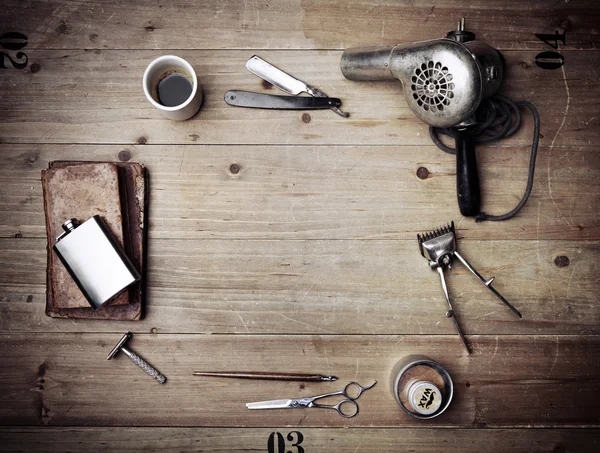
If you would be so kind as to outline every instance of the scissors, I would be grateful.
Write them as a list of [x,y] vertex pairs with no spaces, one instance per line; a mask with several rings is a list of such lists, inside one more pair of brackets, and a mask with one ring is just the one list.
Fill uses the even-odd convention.
[[[364,387],[355,382],[350,382],[341,390],[336,392],[328,393],[312,397],[308,397],[295,399],[287,399],[275,400],[247,403],[246,405],[248,409],[270,409],[293,408],[318,408],[335,409],[341,417],[351,418],[358,414],[359,409],[355,400],[359,398],[363,392],[374,387],[377,381],[373,381],[369,386]],[[320,404],[315,401],[335,395],[340,395],[346,398],[333,405]]]

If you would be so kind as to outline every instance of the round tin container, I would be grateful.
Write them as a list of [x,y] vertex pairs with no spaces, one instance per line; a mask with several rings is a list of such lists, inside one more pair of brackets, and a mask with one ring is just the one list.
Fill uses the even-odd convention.
[[421,356],[410,356],[398,362],[393,369],[391,378],[393,395],[400,406],[407,414],[420,419],[430,419],[438,416],[448,408],[453,396],[453,382],[447,370],[437,362]]

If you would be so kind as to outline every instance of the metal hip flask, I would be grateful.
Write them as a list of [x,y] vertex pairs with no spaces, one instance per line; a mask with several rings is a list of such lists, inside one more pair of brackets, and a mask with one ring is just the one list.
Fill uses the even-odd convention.
[[53,249],[61,260],[90,304],[97,310],[118,295],[126,288],[133,283],[140,280],[140,275],[125,254],[108,228],[99,216],[95,215],[80,226],[75,218],[67,221],[63,224],[64,232],[58,237]]

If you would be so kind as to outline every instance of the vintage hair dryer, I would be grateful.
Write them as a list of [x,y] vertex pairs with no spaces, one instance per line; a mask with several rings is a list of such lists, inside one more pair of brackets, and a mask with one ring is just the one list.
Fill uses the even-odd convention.
[[388,80],[399,79],[402,83],[406,100],[414,114],[428,124],[435,127],[455,129],[456,141],[458,202],[461,213],[466,216],[474,216],[480,213],[480,195],[474,141],[472,130],[476,122],[475,113],[482,101],[495,93],[502,82],[504,60],[499,52],[484,42],[475,41],[475,35],[464,30],[464,17],[459,23],[458,29],[447,34],[446,38],[385,47],[347,49],[342,56],[341,67],[343,75],[350,80]]

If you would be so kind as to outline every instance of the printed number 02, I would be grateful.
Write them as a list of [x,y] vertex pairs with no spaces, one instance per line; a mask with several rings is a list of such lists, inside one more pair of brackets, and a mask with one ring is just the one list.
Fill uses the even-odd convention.
[[[27,46],[27,38],[24,34],[16,32],[8,32],[6,33],[0,34],[0,48],[8,50],[19,50]],[[7,68],[4,60],[8,59],[15,69],[24,69],[28,63],[28,56],[23,52],[19,52],[16,54],[16,58],[21,61],[14,60],[7,52],[0,52],[0,68],[4,69]]]
[[[277,432],[272,432],[268,439],[267,447],[269,453],[295,453],[290,450],[286,451],[286,443],[284,437],[281,433]],[[301,432],[297,431],[293,431],[288,433],[286,437],[289,442],[294,442],[294,434],[297,440],[290,445],[296,448],[296,453],[303,453],[305,452],[304,448],[299,445],[304,441],[303,436]]]

